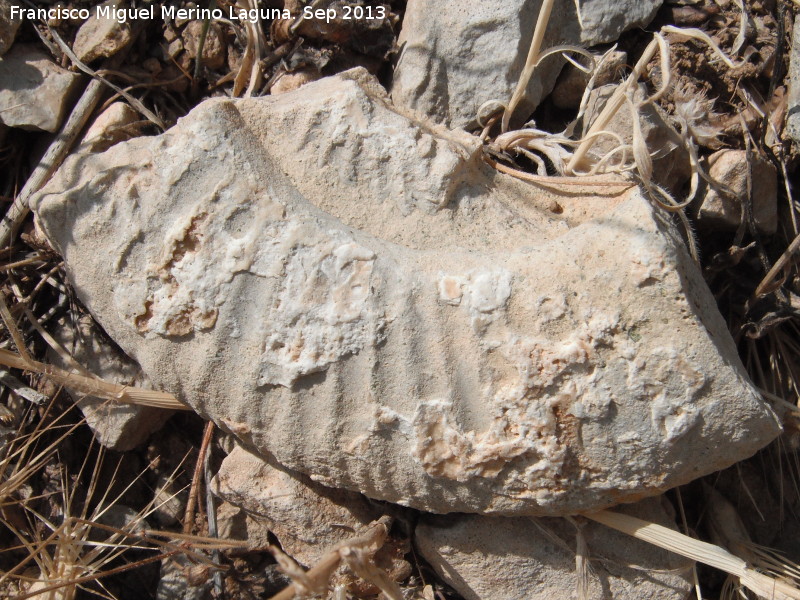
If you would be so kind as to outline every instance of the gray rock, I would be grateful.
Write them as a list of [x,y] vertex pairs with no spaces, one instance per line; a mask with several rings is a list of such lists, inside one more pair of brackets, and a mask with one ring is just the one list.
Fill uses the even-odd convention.
[[[74,325],[61,320],[51,334],[72,356],[76,362],[93,374],[109,382],[140,387],[152,388],[152,384],[138,365],[107,340],[90,317],[86,316],[80,318]],[[121,452],[130,450],[142,443],[155,431],[159,429],[174,412],[150,407],[119,403],[75,393],[77,403],[99,443],[107,448]],[[49,362],[61,368],[72,370],[55,351],[49,350],[48,355]]]
[[[578,109],[591,76],[568,62],[559,76],[551,96],[555,106],[564,109]],[[594,88],[617,83],[622,79],[625,66],[627,62],[627,52],[615,50],[610,53],[594,75]],[[601,57],[597,57],[598,63]]]
[[57,131],[60,126],[74,90],[80,79],[78,75],[63,69],[50,60],[48,56],[32,45],[16,44],[0,61],[0,122],[8,126],[31,130]]
[[[577,528],[564,518],[509,518],[474,515],[430,515],[423,517],[415,532],[415,545],[419,553],[433,568],[440,577],[467,600],[545,600],[577,597],[578,577],[575,557]],[[685,600],[691,591],[691,563],[683,558],[595,523],[581,521],[578,525],[587,545],[590,564],[588,600]],[[674,522],[662,507],[659,499],[650,499],[639,503],[613,509],[674,528]]]
[[[82,62],[88,63],[100,58],[106,58],[114,55],[132,40],[133,32],[129,22],[124,23],[115,18],[98,17],[95,11],[91,11],[94,15],[83,23],[77,33],[72,49]],[[108,0],[99,6],[106,7],[116,7],[122,4],[122,0]]]
[[362,70],[354,70],[273,98],[205,101],[165,135],[123,142],[104,153],[72,157],[32,202],[44,229],[64,259],[76,293],[126,352],[135,357],[158,386],[174,393],[254,450],[323,484],[430,511],[552,515],[571,514],[655,494],[748,457],[780,433],[777,418],[749,382],[715,302],[668,216],[655,210],[637,189],[603,198],[593,190],[545,191],[497,174],[475,157],[476,138],[410,120],[387,103],[379,85]]
[[[477,3],[437,2],[426,0],[409,0],[399,40],[401,50],[394,73],[391,92],[394,101],[441,122],[455,126],[466,126],[474,120],[480,106],[491,99],[507,103],[523,70],[542,0],[494,0]],[[542,50],[562,44],[591,45],[616,40],[625,29],[650,23],[663,0],[632,1],[580,0],[580,20],[574,2],[555,2]],[[538,66],[527,90],[527,98],[518,108],[523,121],[551,90],[565,61],[559,56],[549,56]]]
[[210,576],[210,568],[206,565],[190,559],[181,553],[162,560],[156,596],[156,600],[209,600],[213,597],[211,593],[212,583]]
[[796,146],[800,146],[800,27],[794,27],[790,57],[789,76],[788,74],[789,87],[786,129]]
[[750,168],[751,188],[751,206],[756,226],[764,234],[774,234],[777,229],[777,171],[769,161],[757,155],[752,156],[748,166],[747,151],[726,149],[713,153],[708,159],[708,174],[714,180],[723,184],[736,194],[735,198],[720,193],[711,186],[707,191],[699,211],[699,217],[701,221],[735,230],[740,225],[742,217],[742,207],[740,199],[747,197],[747,173]]
[[19,28],[22,23],[22,19],[17,17],[12,19],[11,10],[12,5],[19,5],[11,0],[0,0],[0,58],[11,48]]

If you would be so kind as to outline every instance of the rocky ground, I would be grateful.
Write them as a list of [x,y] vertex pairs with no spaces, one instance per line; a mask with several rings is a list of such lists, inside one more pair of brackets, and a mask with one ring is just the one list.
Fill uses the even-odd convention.
[[[719,598],[748,586],[748,581],[608,528],[590,515],[607,508],[716,545],[760,569],[786,598],[798,598],[800,475],[798,468],[798,207],[796,203],[800,45],[792,2],[682,0],[470,3],[295,1],[250,2],[201,4],[93,3],[31,4],[0,0],[0,196],[9,210],[0,229],[3,279],[0,427],[0,596],[24,598],[268,598],[284,590],[334,598]],[[153,9],[155,18],[95,19],[97,9]]]

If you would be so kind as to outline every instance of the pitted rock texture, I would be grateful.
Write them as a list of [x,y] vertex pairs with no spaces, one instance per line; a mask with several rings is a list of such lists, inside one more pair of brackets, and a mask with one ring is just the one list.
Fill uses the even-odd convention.
[[[575,555],[579,528],[586,544],[589,566],[587,600],[685,600],[691,591],[691,561],[593,522],[578,519],[571,523],[565,519],[541,518],[537,519],[494,517],[475,515],[424,515],[415,530],[415,545],[419,554],[431,565],[438,575],[467,600],[500,600],[515,599],[540,600],[577,598],[578,580]],[[675,529],[675,520],[656,498],[613,509]]]
[[[392,96],[395,102],[413,109],[437,121],[454,126],[464,126],[473,122],[481,105],[490,100],[508,103],[524,66],[539,13],[542,0],[486,0],[477,3],[437,2],[430,0],[409,0],[398,42],[400,49],[392,85]],[[585,46],[614,41],[627,29],[646,26],[655,15],[663,0],[632,1],[581,0],[555,3],[544,39],[542,50],[564,44]],[[527,89],[527,96],[518,109],[524,120],[553,88],[560,71],[565,62],[558,54],[544,59],[537,67]]]
[[33,202],[42,226],[63,257],[75,291],[107,331],[163,389],[171,391],[258,452],[325,485],[434,512],[563,515],[638,499],[729,465],[755,452],[780,433],[777,419],[750,385],[714,301],[668,218],[653,209],[636,189],[616,196],[549,192],[499,176],[476,158],[474,137],[416,123],[395,110],[364,70],[355,70],[274,98],[206,101],[164,135],[121,143],[102,154],[72,157]]

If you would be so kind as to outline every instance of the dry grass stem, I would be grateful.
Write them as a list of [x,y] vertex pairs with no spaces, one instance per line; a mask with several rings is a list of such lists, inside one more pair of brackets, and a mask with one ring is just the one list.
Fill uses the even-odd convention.
[[624,514],[606,510],[584,515],[588,518],[634,537],[690,559],[718,569],[738,578],[741,584],[759,596],[772,600],[800,600],[800,588],[796,584],[766,573],[759,572],[744,560],[718,546],[694,539],[671,529]]
[[[327,589],[330,578],[345,556],[351,556],[355,550],[365,550],[373,554],[382,547],[388,537],[392,521],[391,517],[385,516],[370,524],[360,535],[344,541],[323,555],[314,567],[305,572],[297,572],[296,565],[292,566],[293,561],[286,561],[286,556],[275,548],[271,548],[280,565],[287,566],[288,574],[295,582],[269,600],[290,600],[297,595],[302,594],[307,590]],[[367,580],[381,589],[380,583],[373,580]],[[395,600],[393,596],[389,596],[391,600]]]

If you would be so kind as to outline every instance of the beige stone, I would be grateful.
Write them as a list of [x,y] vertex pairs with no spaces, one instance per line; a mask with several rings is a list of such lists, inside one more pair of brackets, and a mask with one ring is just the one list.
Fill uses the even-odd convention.
[[[266,538],[262,533],[266,527],[278,538],[284,551],[306,566],[312,566],[334,545],[354,536],[363,527],[382,515],[380,507],[369,503],[366,498],[356,493],[332,489],[315,483],[306,477],[276,467],[237,446],[224,460],[213,482],[213,491],[219,497],[243,510],[246,518],[244,526],[249,535],[252,530],[258,538]],[[238,526],[241,532],[241,521]]]
[[114,102],[96,118],[85,134],[80,147],[80,151],[101,152],[122,141],[135,137],[134,133],[127,126],[141,120],[140,115],[125,102]]
[[62,255],[74,290],[123,349],[136,359],[159,388],[173,392],[253,450],[322,484],[429,511],[552,515],[573,514],[655,494],[741,460],[772,440],[781,431],[776,417],[749,382],[713,298],[667,214],[661,213],[635,189],[612,196],[607,189],[548,191],[497,174],[479,160],[475,137],[412,120],[389,103],[379,84],[362,70],[354,70],[274,98],[207,100],[165,134],[121,143],[102,154],[72,157],[32,202],[47,235]]
[[72,98],[80,77],[58,66],[44,53],[34,45],[16,44],[0,61],[0,122],[10,127],[17,127],[30,130],[57,131],[63,120],[68,105]]
[[740,225],[742,218],[742,198],[748,197],[747,178],[751,177],[751,190],[750,199],[755,223],[760,233],[773,234],[777,231],[777,172],[774,166],[766,159],[754,154],[748,162],[746,150],[725,149],[714,153],[708,159],[708,173],[711,179],[726,186],[734,193],[735,197],[714,189],[713,185],[709,186],[699,211],[700,221],[735,230]]
[[[604,129],[615,134],[627,145],[633,144],[634,126],[633,119],[637,117],[643,139],[652,157],[653,167],[653,180],[674,193],[681,192],[684,185],[689,181],[691,174],[689,154],[679,137],[668,125],[668,116],[657,106],[650,104],[638,109],[635,116],[629,105],[626,101]],[[600,114],[608,100],[618,87],[616,83],[595,88],[589,95],[584,120],[584,135]],[[598,159],[619,146],[618,139],[609,135],[599,136],[590,152]],[[634,102],[642,102],[648,95],[646,87],[641,83],[633,97]],[[627,161],[632,161],[632,152],[627,155]]]
[[[547,600],[577,598],[578,584],[575,555],[579,528],[588,549],[589,575],[588,600],[685,600],[691,591],[691,563],[683,558],[590,521],[577,517],[575,524],[560,518],[510,518],[469,515],[445,516],[424,515],[415,531],[415,545],[419,553],[433,568],[439,576],[467,600]],[[660,499],[650,499],[639,503],[613,509],[656,523],[675,528],[674,519],[662,508]]]
[[11,6],[20,6],[14,0],[0,0],[0,58],[12,47],[17,32],[22,22],[22,18],[11,18]]
[[[113,56],[131,41],[133,33],[129,22],[122,22],[118,19],[113,17],[108,18],[100,17],[93,9],[91,17],[82,24],[76,35],[73,50],[79,59],[85,63],[89,63],[100,58],[107,58]],[[110,8],[122,6],[122,0],[108,0],[99,6]]]

